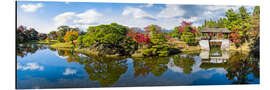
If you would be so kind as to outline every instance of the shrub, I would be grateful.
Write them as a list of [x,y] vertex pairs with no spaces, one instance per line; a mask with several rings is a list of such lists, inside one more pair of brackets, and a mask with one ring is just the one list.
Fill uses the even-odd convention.
[[183,41],[187,43],[188,45],[193,46],[198,44],[198,42],[195,38],[195,34],[194,34],[190,32],[182,32],[181,39]]
[[59,42],[64,42],[66,41],[62,38],[64,37],[58,37],[57,40]]
[[143,55],[146,56],[168,56],[169,55],[169,51],[168,46],[164,45],[155,45],[151,47],[151,48],[143,50]]

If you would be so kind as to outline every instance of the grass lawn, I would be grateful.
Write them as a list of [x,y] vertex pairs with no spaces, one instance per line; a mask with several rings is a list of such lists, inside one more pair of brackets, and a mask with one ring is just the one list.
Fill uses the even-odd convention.
[[71,44],[73,43],[69,42],[64,42],[66,43],[57,43],[50,45],[51,47],[56,48],[73,48],[75,46]]

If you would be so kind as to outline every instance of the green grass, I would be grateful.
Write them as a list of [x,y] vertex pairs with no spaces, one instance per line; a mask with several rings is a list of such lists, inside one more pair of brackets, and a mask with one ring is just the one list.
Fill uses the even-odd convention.
[[64,42],[66,43],[57,43],[50,45],[51,47],[56,48],[73,48],[75,46],[73,45],[69,42]]

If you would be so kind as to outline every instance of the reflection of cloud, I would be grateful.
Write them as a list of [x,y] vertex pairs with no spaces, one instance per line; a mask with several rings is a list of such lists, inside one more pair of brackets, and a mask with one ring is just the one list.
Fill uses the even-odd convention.
[[[205,69],[200,68],[201,63],[202,65],[201,58],[198,56],[194,56],[196,57],[193,57],[195,61],[195,62],[192,66],[192,73],[195,73],[201,71],[212,71],[212,70],[216,72],[213,72],[213,74],[217,73],[221,74],[225,74],[226,72],[227,71],[223,68],[214,68],[207,70],[203,70]],[[174,62],[174,61],[171,57],[170,60],[168,64],[167,65],[168,69],[172,70],[174,72],[183,73],[183,68],[180,67],[175,65]],[[182,57],[186,57],[186,55],[182,55]],[[212,74],[210,73],[208,73],[208,75],[209,77],[209,74]]]
[[77,71],[74,69],[66,68],[65,72],[63,72],[63,75],[71,75],[76,74]]
[[[202,65],[201,58],[198,56],[194,56],[196,57],[193,57],[195,61],[195,62],[192,67],[192,72],[190,74],[186,75],[185,75],[182,77],[188,78],[188,82],[192,82],[198,79],[209,79],[213,77],[214,75],[219,74],[225,74],[228,72],[223,68],[213,68],[206,70],[205,70],[201,68],[200,67],[201,63]],[[174,62],[173,58],[170,58],[170,60],[168,64],[167,65],[168,69],[172,71],[173,72],[180,73],[182,76],[183,72],[183,68],[180,67],[175,65]],[[182,57],[183,57],[187,55],[183,55]]]
[[36,63],[28,63],[24,66],[19,63],[17,65],[17,69],[20,70],[40,70],[40,71],[44,70],[44,67],[39,65]]
[[168,69],[172,70],[174,72],[182,73],[183,71],[183,69],[175,65],[172,58],[170,58],[170,60],[168,64],[167,65]]

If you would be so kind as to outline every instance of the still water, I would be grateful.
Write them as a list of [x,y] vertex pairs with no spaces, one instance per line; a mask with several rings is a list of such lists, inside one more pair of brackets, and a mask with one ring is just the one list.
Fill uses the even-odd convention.
[[170,57],[148,58],[108,58],[97,56],[92,56],[75,52],[71,50],[59,50],[51,48],[45,45],[35,44],[21,44],[16,47],[17,53],[17,88],[21,89],[24,88],[75,88],[98,87],[109,87],[154,86],[171,86],[194,85],[219,85],[242,84],[260,84],[259,71],[259,59],[250,54],[243,52],[234,52],[214,50],[206,51],[189,52],[171,56]]

